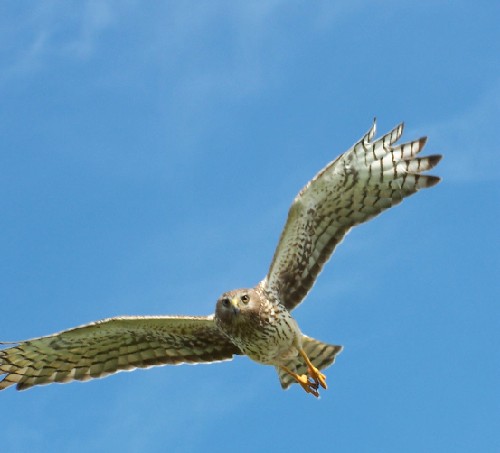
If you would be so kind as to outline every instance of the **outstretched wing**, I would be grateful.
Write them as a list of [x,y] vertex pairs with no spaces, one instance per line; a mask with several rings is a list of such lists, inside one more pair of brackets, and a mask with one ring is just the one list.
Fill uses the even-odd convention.
[[264,289],[279,296],[281,302],[290,310],[297,306],[303,299],[314,283],[323,266],[350,228],[366,221],[400,202],[420,189],[435,186],[441,178],[420,174],[436,166],[442,156],[436,155],[419,158],[415,157],[426,144],[426,137],[411,142],[393,146],[401,136],[404,124],[399,125],[390,132],[377,140],[372,142],[375,131],[375,120],[372,128],[350,149],[320,171],[298,194],[291,207],[267,276],[260,284]]
[[108,375],[123,370],[170,364],[211,362],[231,359],[233,355],[242,353],[216,327],[212,316],[208,317],[121,317],[107,319],[51,335],[21,342],[7,349],[0,350],[0,375],[5,375],[0,382],[0,391],[14,384],[19,391],[36,385],[77,380],[83,381]]

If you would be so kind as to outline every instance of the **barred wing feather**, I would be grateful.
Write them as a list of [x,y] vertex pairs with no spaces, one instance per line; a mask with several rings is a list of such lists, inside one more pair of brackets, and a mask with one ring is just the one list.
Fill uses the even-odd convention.
[[48,336],[20,342],[16,345],[0,351],[0,376],[5,375],[0,382],[0,391],[14,384],[19,391],[36,385],[77,380],[84,381],[94,378],[100,378],[119,371],[143,368],[159,365],[187,363],[206,363],[231,359],[233,355],[242,353],[216,327],[212,317],[192,317],[173,316],[169,317],[120,317],[103,320]]
[[440,155],[416,157],[426,143],[426,137],[395,146],[403,131],[402,123],[387,134],[374,141],[375,121],[369,131],[350,149],[320,171],[298,194],[291,207],[267,276],[261,283],[264,289],[277,295],[280,301],[290,310],[296,307],[310,290],[323,266],[346,234],[354,226],[365,222],[423,188],[432,187],[440,181],[439,177],[420,174],[433,168],[441,159]]

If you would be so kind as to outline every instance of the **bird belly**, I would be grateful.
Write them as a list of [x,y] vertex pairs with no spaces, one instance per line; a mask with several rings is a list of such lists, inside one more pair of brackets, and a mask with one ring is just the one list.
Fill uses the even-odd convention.
[[274,323],[268,323],[253,330],[250,334],[248,331],[244,337],[236,338],[232,339],[248,357],[257,362],[270,365],[278,365],[284,361],[289,360],[297,356],[301,341],[302,335],[294,319],[290,317],[286,320],[282,319]]

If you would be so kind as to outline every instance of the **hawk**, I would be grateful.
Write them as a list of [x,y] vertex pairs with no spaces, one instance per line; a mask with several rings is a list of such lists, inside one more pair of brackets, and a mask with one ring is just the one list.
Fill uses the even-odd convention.
[[119,371],[161,365],[187,363],[208,363],[230,359],[235,355],[245,355],[258,363],[275,366],[283,389],[297,382],[306,392],[318,397],[320,387],[327,389],[326,378],[322,371],[334,362],[342,347],[321,342],[303,334],[291,312],[306,296],[324,265],[350,228],[370,219],[421,189],[435,186],[441,178],[421,173],[433,168],[441,159],[440,155],[416,157],[426,143],[426,137],[410,142],[396,145],[403,132],[403,123],[374,142],[375,120],[368,132],[351,148],[326,166],[302,189],[294,200],[266,277],[253,288],[227,291],[218,300],[213,315],[203,317],[189,316],[117,317],[95,322],[51,335],[15,343],[1,343],[8,346],[0,351],[0,391],[14,385],[19,390],[42,384],[99,378]]

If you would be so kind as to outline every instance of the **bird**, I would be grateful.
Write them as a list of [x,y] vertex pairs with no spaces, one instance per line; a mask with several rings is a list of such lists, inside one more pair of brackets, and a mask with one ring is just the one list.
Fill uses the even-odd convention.
[[0,391],[14,385],[19,391],[43,384],[82,381],[106,376],[120,371],[162,365],[209,363],[229,360],[238,355],[245,355],[257,363],[275,367],[283,390],[296,382],[308,394],[318,397],[320,389],[327,389],[325,369],[334,363],[337,355],[343,350],[342,346],[319,341],[302,333],[292,312],[304,299],[313,286],[324,265],[351,228],[365,222],[390,208],[421,189],[432,187],[440,181],[440,177],[423,174],[437,165],[443,156],[436,154],[417,158],[426,143],[426,137],[397,145],[403,133],[404,123],[398,125],[388,133],[375,140],[376,124],[375,118],[372,126],[351,148],[324,167],[298,194],[293,201],[267,274],[255,287],[224,292],[216,301],[215,312],[208,316],[128,316],[109,318],[50,335],[13,343],[1,342],[0,357]]

